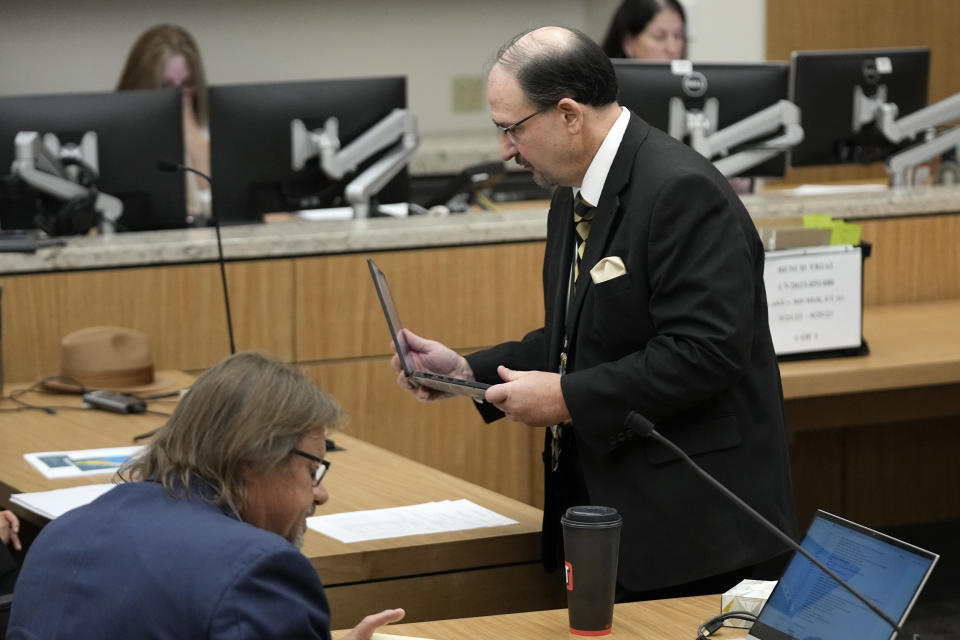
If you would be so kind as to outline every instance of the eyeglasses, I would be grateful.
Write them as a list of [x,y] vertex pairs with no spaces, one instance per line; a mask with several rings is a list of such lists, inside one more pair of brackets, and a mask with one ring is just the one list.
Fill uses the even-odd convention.
[[330,462],[301,450],[294,448],[293,453],[318,463],[318,467],[313,473],[313,479],[312,486],[315,487],[319,486],[330,466]]
[[514,131],[521,125],[535,116],[540,114],[548,110],[548,108],[544,108],[539,110],[516,122],[510,125],[505,126],[497,125],[496,126],[500,133],[504,135],[512,142],[516,142]]

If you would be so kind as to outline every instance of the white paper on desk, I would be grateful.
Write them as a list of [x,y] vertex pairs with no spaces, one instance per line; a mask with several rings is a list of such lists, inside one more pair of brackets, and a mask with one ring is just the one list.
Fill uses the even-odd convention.
[[114,473],[125,462],[143,451],[144,446],[135,446],[69,451],[57,451],[30,453],[24,454],[24,459],[47,478],[52,479]]
[[349,512],[307,518],[309,528],[345,543],[490,527],[511,525],[517,522],[465,499],[460,499],[381,509]]
[[354,212],[352,207],[331,207],[333,208],[315,209],[308,209],[297,211],[296,214],[300,218],[311,221],[326,221],[349,220],[354,218]]
[[[337,207],[314,209],[308,209],[297,211],[296,214],[300,218],[311,221],[334,221],[351,220],[356,216],[353,207],[348,206],[346,207]],[[378,212],[384,214],[394,217],[405,217],[409,215],[409,204],[405,202],[399,203],[384,203],[377,206]]]
[[813,195],[839,195],[853,193],[878,192],[890,190],[887,184],[834,185],[824,184],[804,184],[795,188],[782,190],[784,194],[804,196]]
[[10,498],[11,502],[31,511],[39,514],[52,520],[75,508],[90,503],[117,485],[108,483],[82,486],[39,492],[12,494]]

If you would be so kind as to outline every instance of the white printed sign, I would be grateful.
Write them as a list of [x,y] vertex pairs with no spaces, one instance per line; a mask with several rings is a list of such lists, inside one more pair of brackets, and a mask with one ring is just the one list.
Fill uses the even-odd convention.
[[860,247],[837,245],[766,252],[764,278],[767,296],[770,329],[777,355],[781,355],[859,347],[862,340],[862,260]]

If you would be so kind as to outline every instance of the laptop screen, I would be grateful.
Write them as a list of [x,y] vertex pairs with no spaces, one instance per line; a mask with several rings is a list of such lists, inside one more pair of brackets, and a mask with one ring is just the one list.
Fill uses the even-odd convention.
[[411,372],[407,356],[409,351],[396,308],[384,274],[371,259],[367,259],[368,266],[374,281],[378,296],[387,321],[389,330],[393,339],[398,355],[401,367],[408,376]]
[[[819,510],[802,542],[805,550],[901,625],[932,570],[938,556],[917,547]],[[886,640],[894,636],[890,625],[798,552],[793,557],[753,626],[749,637],[764,640],[837,639]]]

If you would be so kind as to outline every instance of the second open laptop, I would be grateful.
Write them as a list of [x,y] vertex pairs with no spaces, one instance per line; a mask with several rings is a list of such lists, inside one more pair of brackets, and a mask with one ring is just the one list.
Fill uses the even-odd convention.
[[469,396],[479,401],[484,400],[484,392],[491,385],[470,380],[455,378],[434,373],[415,370],[411,365],[409,349],[402,331],[402,327],[385,275],[369,257],[367,262],[401,366],[407,378],[417,384],[428,388],[453,394]]
[[[938,560],[938,555],[826,512],[819,509],[802,542],[802,547],[870,601],[901,627]],[[800,554],[795,554],[762,609],[746,640],[790,640],[812,638],[820,640],[892,640],[895,631],[890,625]]]

